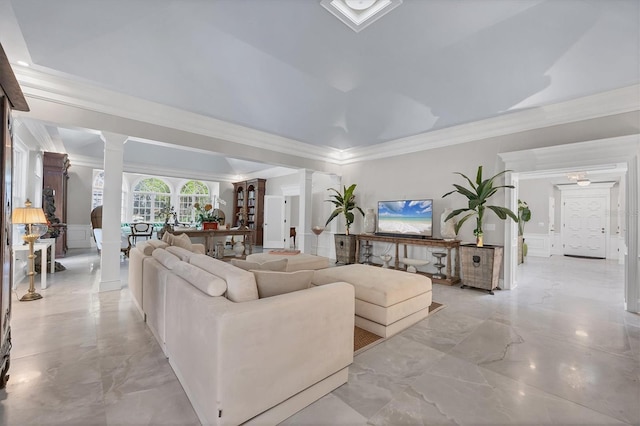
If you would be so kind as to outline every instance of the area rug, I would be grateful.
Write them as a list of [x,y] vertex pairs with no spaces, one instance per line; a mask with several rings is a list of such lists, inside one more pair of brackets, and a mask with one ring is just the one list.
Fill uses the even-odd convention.
[[[354,326],[354,355],[361,353],[384,341],[384,338],[361,328]],[[429,308],[429,317],[445,307],[445,305],[433,301]]]
[[272,250],[269,252],[270,254],[281,255],[296,255],[300,253],[300,250],[290,250],[282,249],[280,250]]

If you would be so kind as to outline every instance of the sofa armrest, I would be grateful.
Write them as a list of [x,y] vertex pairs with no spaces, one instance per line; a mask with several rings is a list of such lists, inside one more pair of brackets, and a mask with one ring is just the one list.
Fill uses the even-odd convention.
[[[174,366],[197,411],[202,412],[209,422],[219,422],[218,411],[222,410],[223,424],[239,424],[259,414],[346,367],[353,362],[354,288],[348,283],[336,283],[249,302],[233,303],[221,297],[209,297],[184,281],[184,286],[167,285],[167,350]],[[178,292],[187,293],[187,297],[171,300]],[[181,330],[180,323],[192,325]]]

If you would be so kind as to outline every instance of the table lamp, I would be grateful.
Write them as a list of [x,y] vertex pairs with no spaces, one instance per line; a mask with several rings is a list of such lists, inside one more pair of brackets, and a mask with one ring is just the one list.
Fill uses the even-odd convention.
[[[27,293],[19,301],[29,301],[41,299],[41,295],[35,292],[34,277],[35,273],[34,268],[34,243],[38,238],[46,233],[48,229],[46,216],[41,208],[36,208],[32,207],[32,203],[27,199],[24,207],[14,208],[12,215],[12,224],[25,224],[25,234],[22,236],[23,240],[29,244],[29,273],[29,288]],[[46,274],[46,265],[42,265],[43,270]]]

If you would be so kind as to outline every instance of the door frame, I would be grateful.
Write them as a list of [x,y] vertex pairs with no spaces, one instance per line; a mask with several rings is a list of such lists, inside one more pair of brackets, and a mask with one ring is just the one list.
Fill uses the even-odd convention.
[[[633,135],[511,152],[499,153],[498,166],[510,171],[505,174],[505,184],[510,185],[520,177],[538,175],[554,171],[563,171],[580,170],[587,171],[607,168],[618,171],[621,176],[621,187],[625,187],[625,213],[626,217],[624,265],[625,263],[625,310],[632,312],[640,312],[640,273],[639,240],[640,218],[637,214],[640,196],[640,135]],[[517,287],[516,275],[517,263],[517,231],[511,221],[504,221],[504,246],[512,248],[505,251],[505,261],[503,265],[504,288],[508,289]],[[507,192],[505,206],[510,207],[517,206],[517,188]]]

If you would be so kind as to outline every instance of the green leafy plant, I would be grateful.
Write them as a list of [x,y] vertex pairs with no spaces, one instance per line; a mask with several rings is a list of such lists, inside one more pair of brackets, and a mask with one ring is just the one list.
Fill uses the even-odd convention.
[[198,223],[209,222],[213,222],[218,221],[217,210],[213,208],[212,204],[206,204],[201,207],[200,203],[194,203],[193,206],[196,212],[196,220]]
[[456,184],[452,184],[456,189],[443,195],[443,198],[455,193],[461,194],[468,199],[468,207],[454,210],[448,215],[445,221],[450,219],[462,213],[469,212],[459,220],[454,228],[457,234],[462,226],[470,217],[476,217],[476,227],[473,232],[477,239],[477,244],[479,247],[483,245],[483,231],[482,226],[486,209],[493,211],[500,219],[505,220],[509,217],[518,223],[518,218],[514,212],[505,207],[490,205],[485,204],[500,188],[515,188],[511,185],[502,185],[494,186],[494,180],[508,171],[508,170],[503,171],[488,179],[483,180],[482,173],[482,166],[479,166],[477,172],[475,183],[465,175],[458,172],[454,172],[465,178],[471,187],[469,188]]
[[518,235],[521,236],[524,234],[524,227],[526,222],[530,221],[531,217],[531,211],[529,208],[527,203],[519,199],[518,202]]
[[362,209],[356,205],[354,192],[357,184],[353,184],[349,187],[344,186],[342,193],[332,187],[327,190],[335,192],[335,194],[330,195],[331,200],[325,200],[334,204],[336,207],[327,220],[325,226],[326,226],[335,218],[341,214],[345,216],[346,235],[349,235],[349,231],[350,227],[353,223],[355,218],[353,210],[358,210],[363,217],[364,213]]

